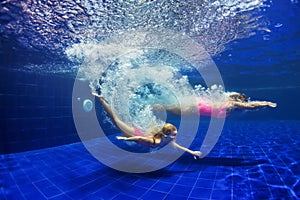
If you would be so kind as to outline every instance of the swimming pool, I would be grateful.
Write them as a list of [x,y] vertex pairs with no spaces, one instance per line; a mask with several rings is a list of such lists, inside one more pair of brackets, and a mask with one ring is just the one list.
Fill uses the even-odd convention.
[[[300,193],[300,120],[298,101],[299,97],[300,29],[299,19],[300,6],[298,1],[244,1],[185,2],[169,1],[124,1],[120,2],[68,1],[61,3],[54,1],[24,1],[20,2],[3,2],[0,15],[1,23],[1,32],[0,91],[1,95],[0,148],[0,199],[179,199],[300,199]],[[115,170],[98,161],[81,142],[73,117],[72,103],[73,85],[78,69],[78,60],[69,60],[64,49],[87,38],[95,38],[100,41],[105,41],[106,36],[116,32],[122,34],[125,30],[140,27],[147,28],[169,28],[173,25],[175,31],[182,30],[204,45],[220,72],[226,90],[245,93],[253,99],[274,101],[279,105],[274,109],[268,108],[247,112],[237,111],[227,117],[219,139],[210,153],[204,158],[195,160],[191,155],[184,153],[178,160],[159,170],[146,173],[128,173]],[[95,102],[94,109],[98,120],[110,141],[129,151],[142,150],[135,146],[131,146],[124,142],[116,140],[115,136],[120,135],[119,131],[108,122],[99,103]],[[197,149],[201,146],[210,121],[208,117],[203,117],[190,149]],[[170,62],[169,54],[161,51],[151,53],[151,59],[158,60],[164,64]],[[182,74],[187,75],[192,85],[202,83],[194,72],[181,70]],[[105,149],[105,139],[97,136],[92,143],[96,149]],[[76,97],[75,102],[83,102],[85,97]],[[179,122],[177,117],[171,116],[168,120]],[[128,71],[112,71],[105,72],[115,74]],[[159,72],[167,79],[168,71]],[[90,92],[88,83],[81,86]],[[89,110],[82,110],[83,115],[89,115]],[[141,86],[137,93],[145,92]],[[162,55],[166,55],[166,59],[158,59]],[[176,66],[183,62],[178,58]],[[122,158],[114,157],[117,163]],[[123,48],[120,41],[118,48]],[[93,49],[92,44],[85,42]],[[134,65],[133,70],[140,68]]]

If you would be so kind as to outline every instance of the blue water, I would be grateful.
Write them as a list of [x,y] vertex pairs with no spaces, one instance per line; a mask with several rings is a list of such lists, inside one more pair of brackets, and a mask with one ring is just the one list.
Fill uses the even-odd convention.
[[[300,199],[300,118],[298,100],[300,96],[300,3],[295,0],[263,1],[262,5],[243,7],[240,1],[189,2],[165,1],[161,3],[156,1],[146,2],[136,1],[121,3],[105,1],[101,3],[89,0],[80,2],[74,1],[11,1],[1,2],[0,9],[0,156],[0,199],[180,199]],[[188,154],[183,154],[178,160],[166,167],[157,171],[141,174],[134,174],[116,171],[103,164],[91,155],[80,141],[73,119],[72,108],[72,93],[74,81],[78,68],[78,63],[69,60],[65,53],[65,48],[86,39],[93,38],[102,41],[107,35],[136,27],[151,28],[163,27],[185,32],[198,41],[202,42],[212,57],[222,76],[226,90],[243,92],[254,100],[269,100],[279,104],[276,109],[267,108],[250,112],[237,111],[227,117],[219,141],[206,158],[195,160]],[[139,147],[115,140],[115,136],[120,135],[119,131],[108,122],[99,103],[95,102],[97,117],[111,142],[130,151],[137,151]],[[209,118],[204,118],[190,149],[198,149],[201,145],[207,129]],[[103,138],[95,138],[95,147],[102,147]],[[199,81],[194,74],[188,74],[192,83]],[[236,15],[228,15],[226,5],[233,9]],[[178,122],[176,116],[169,119]],[[87,84],[83,84],[87,91],[89,91]],[[249,1],[244,1],[246,5],[250,5]],[[220,7],[216,2],[222,2]],[[87,117],[90,112],[84,112]]]

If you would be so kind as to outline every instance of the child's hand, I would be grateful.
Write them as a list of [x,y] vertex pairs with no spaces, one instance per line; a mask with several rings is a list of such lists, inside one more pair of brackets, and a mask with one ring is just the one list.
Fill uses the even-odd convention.
[[199,151],[193,151],[194,159],[201,158],[199,157],[203,154]]

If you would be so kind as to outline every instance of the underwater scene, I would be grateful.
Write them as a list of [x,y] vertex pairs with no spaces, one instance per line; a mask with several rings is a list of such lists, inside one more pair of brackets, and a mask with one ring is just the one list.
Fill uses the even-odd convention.
[[101,200],[152,199],[228,200],[239,199],[300,199],[300,105],[300,2],[296,0],[164,0],[160,1],[154,0],[1,0],[0,7],[0,200],[38,199],[57,200],[97,199]]

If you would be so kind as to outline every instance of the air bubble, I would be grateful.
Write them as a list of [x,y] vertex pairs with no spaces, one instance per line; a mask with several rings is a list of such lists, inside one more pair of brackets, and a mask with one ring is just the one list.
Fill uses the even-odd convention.
[[90,112],[92,110],[93,106],[93,102],[89,99],[85,99],[83,102],[83,110],[86,112]]
[[279,23],[278,23],[274,25],[275,28],[279,28],[283,26],[283,24]]

